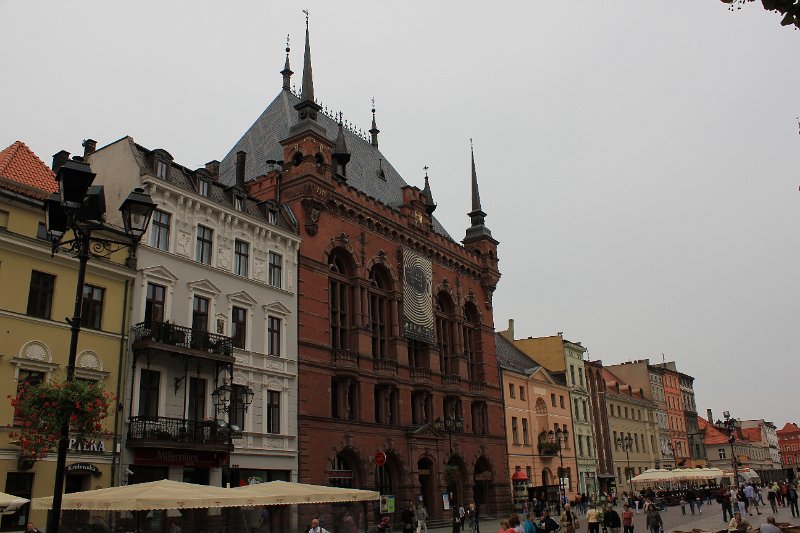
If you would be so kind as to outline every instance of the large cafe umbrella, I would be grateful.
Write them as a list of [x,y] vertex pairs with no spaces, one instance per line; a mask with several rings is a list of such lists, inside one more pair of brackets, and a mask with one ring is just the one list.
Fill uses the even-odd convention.
[[12,513],[20,507],[25,504],[30,500],[2,492],[0,492],[0,514],[5,514]]
[[[152,482],[107,488],[74,493],[64,494],[62,502],[62,510],[85,510],[128,511],[170,509],[212,508],[258,505],[253,498],[246,494],[219,487],[186,483],[169,480],[161,480]],[[32,499],[33,509],[48,509],[52,507],[52,497],[43,497]]]
[[237,487],[229,490],[250,497],[254,503],[250,505],[313,504],[380,500],[380,493],[375,491],[324,486],[281,481],[270,481],[272,482],[261,483]]

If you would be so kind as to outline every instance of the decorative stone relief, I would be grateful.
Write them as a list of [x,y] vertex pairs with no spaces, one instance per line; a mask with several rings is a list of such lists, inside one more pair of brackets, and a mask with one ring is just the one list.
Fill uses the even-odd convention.
[[276,437],[270,437],[266,439],[266,448],[277,448],[281,449],[285,447],[284,439]]
[[179,232],[176,242],[176,251],[179,255],[188,256],[189,254],[189,245],[191,237],[188,233],[183,232]]
[[[263,281],[266,279],[265,276],[266,262],[262,259],[256,259],[254,262],[254,275],[255,279]],[[291,283],[291,276],[290,281]]]
[[102,365],[101,361],[99,357],[95,352],[91,351],[85,351],[78,355],[77,362],[77,366],[80,368],[94,370],[102,370]]
[[32,341],[25,345],[22,352],[22,356],[26,359],[37,361],[49,362],[50,360],[49,352],[47,348],[43,343],[36,341]]

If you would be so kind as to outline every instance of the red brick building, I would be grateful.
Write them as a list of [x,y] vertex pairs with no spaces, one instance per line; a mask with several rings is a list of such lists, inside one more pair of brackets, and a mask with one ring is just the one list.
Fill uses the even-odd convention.
[[291,92],[288,47],[282,90],[221,163],[221,179],[231,179],[237,152],[247,152],[247,176],[250,194],[262,200],[276,199],[289,205],[302,233],[299,263],[299,417],[300,482],[374,489],[396,496],[398,509],[421,496],[433,518],[445,516],[442,493],[450,493],[457,503],[477,502],[486,514],[510,508],[503,409],[493,334],[492,294],[499,279],[497,243],[484,223],[473,156],[471,223],[461,244],[452,239],[432,215],[436,206],[426,177],[424,190],[406,184],[378,149],[378,130],[374,117],[369,136],[344,126],[315,102],[307,31],[301,95]]
[[784,427],[776,432],[778,439],[778,445],[782,466],[785,470],[786,476],[793,480],[800,468],[800,427],[795,423],[786,423]]

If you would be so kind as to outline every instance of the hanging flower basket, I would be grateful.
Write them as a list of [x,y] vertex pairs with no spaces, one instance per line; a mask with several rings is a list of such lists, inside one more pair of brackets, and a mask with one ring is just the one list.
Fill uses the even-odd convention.
[[71,382],[57,381],[32,385],[26,382],[22,384],[16,396],[11,402],[16,411],[15,417],[21,421],[19,430],[11,433],[9,438],[21,447],[21,456],[35,460],[43,458],[57,446],[63,424],[68,421],[71,433],[78,442],[85,442],[101,433],[102,422],[109,414],[109,409],[114,399],[113,395],[105,391],[102,385],[96,382],[76,380]]

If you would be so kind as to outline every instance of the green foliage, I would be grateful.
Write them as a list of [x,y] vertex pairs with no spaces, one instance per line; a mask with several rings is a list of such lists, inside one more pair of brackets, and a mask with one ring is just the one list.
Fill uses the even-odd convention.
[[[762,0],[763,8],[769,11],[773,11],[779,13],[782,17],[780,24],[783,26],[795,26],[795,29],[800,28],[800,3],[796,0]],[[755,1],[756,0],[720,0],[724,3],[729,5],[728,9],[732,11],[741,9],[743,4]]]

